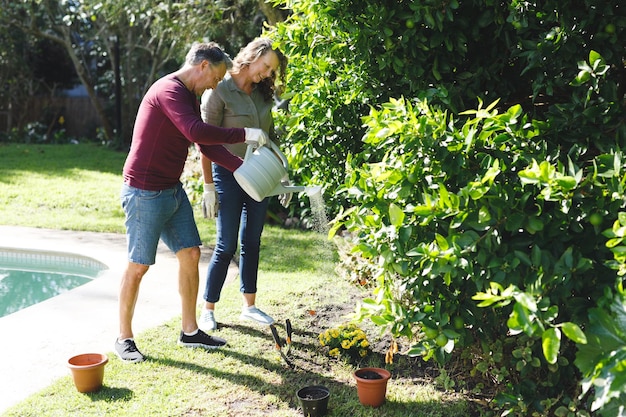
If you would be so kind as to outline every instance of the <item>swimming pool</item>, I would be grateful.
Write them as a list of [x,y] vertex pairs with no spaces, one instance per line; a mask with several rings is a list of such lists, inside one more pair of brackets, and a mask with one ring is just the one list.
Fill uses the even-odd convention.
[[63,293],[77,287],[85,284],[96,278],[104,271],[108,269],[106,265],[92,258],[71,253],[9,248],[0,247],[0,318]]

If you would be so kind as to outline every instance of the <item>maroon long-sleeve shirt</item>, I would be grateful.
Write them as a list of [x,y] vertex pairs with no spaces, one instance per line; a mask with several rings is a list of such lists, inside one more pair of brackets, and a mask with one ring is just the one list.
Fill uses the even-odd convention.
[[186,88],[182,81],[171,74],[156,81],[150,88],[141,102],[135,122],[131,146],[123,170],[124,181],[131,186],[141,189],[155,191],[171,188],[177,185],[183,170],[188,153],[188,149],[191,143],[196,143],[211,160],[233,171],[241,165],[241,159],[227,151],[221,144],[243,142],[245,138],[244,128],[224,128],[210,125],[202,122],[198,101],[194,94]]

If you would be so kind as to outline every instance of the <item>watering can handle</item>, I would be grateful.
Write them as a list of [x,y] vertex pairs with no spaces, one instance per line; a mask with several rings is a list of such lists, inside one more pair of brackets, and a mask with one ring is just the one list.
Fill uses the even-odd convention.
[[280,158],[284,168],[287,173],[289,169],[288,162],[286,156],[282,153],[276,144],[270,140],[270,141],[267,142],[271,145],[270,146],[277,156]]
[[[275,154],[279,157],[285,170],[288,171],[288,162],[284,154],[280,150],[276,144],[270,140],[268,140],[267,146],[273,150]],[[256,148],[252,145],[248,145],[244,157],[244,161],[248,160]]]
[[249,158],[252,154],[255,149],[256,148],[251,145],[248,145],[243,159],[245,161],[249,159]]

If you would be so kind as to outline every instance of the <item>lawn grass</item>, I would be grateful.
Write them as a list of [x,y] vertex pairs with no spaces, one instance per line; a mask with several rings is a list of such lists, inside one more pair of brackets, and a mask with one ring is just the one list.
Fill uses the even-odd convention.
[[[287,367],[276,350],[268,328],[238,322],[241,303],[237,282],[226,285],[216,313],[220,327],[216,334],[228,340],[228,347],[217,351],[181,348],[175,345],[181,317],[175,317],[158,327],[135,336],[148,361],[140,364],[124,364],[109,351],[110,360],[105,372],[104,387],[95,394],[77,393],[69,374],[5,412],[4,416],[243,416],[302,416],[295,392],[305,385],[324,384],[331,390],[328,416],[449,417],[470,415],[470,406],[462,395],[441,392],[426,378],[416,377],[420,360],[398,357],[395,364],[385,365],[381,354],[372,354],[360,364],[385,367],[392,372],[386,403],[376,410],[359,404],[352,373],[357,365],[329,358],[316,339],[320,331],[347,322],[355,304],[365,293],[339,278],[336,272],[337,255],[325,237],[317,233],[266,226],[259,269],[259,304],[277,320],[279,332],[284,336],[284,320],[290,318],[294,327],[294,345],[290,356],[296,368]],[[0,150],[0,224],[92,231],[123,232],[123,218],[118,198],[124,154],[93,145],[40,146],[36,145],[1,145]],[[212,244],[214,239],[214,222],[201,220],[197,209],[196,216],[203,242]],[[370,342],[378,342],[378,332],[364,322]]]
[[121,172],[126,154],[93,144],[41,145],[13,144],[0,146],[0,225],[30,226],[44,228],[101,232],[124,232],[124,215],[119,202],[119,194],[121,186]]

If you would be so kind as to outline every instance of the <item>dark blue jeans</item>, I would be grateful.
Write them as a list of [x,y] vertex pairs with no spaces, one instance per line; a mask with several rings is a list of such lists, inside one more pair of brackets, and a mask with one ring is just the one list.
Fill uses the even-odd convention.
[[229,265],[237,249],[238,241],[240,241],[240,256],[239,267],[241,292],[253,294],[257,292],[257,277],[261,238],[269,199],[265,198],[262,202],[257,202],[241,189],[231,172],[213,163],[213,178],[219,201],[219,208],[216,220],[217,243],[208,268],[204,298],[207,302],[216,303],[219,299],[227,274]]

